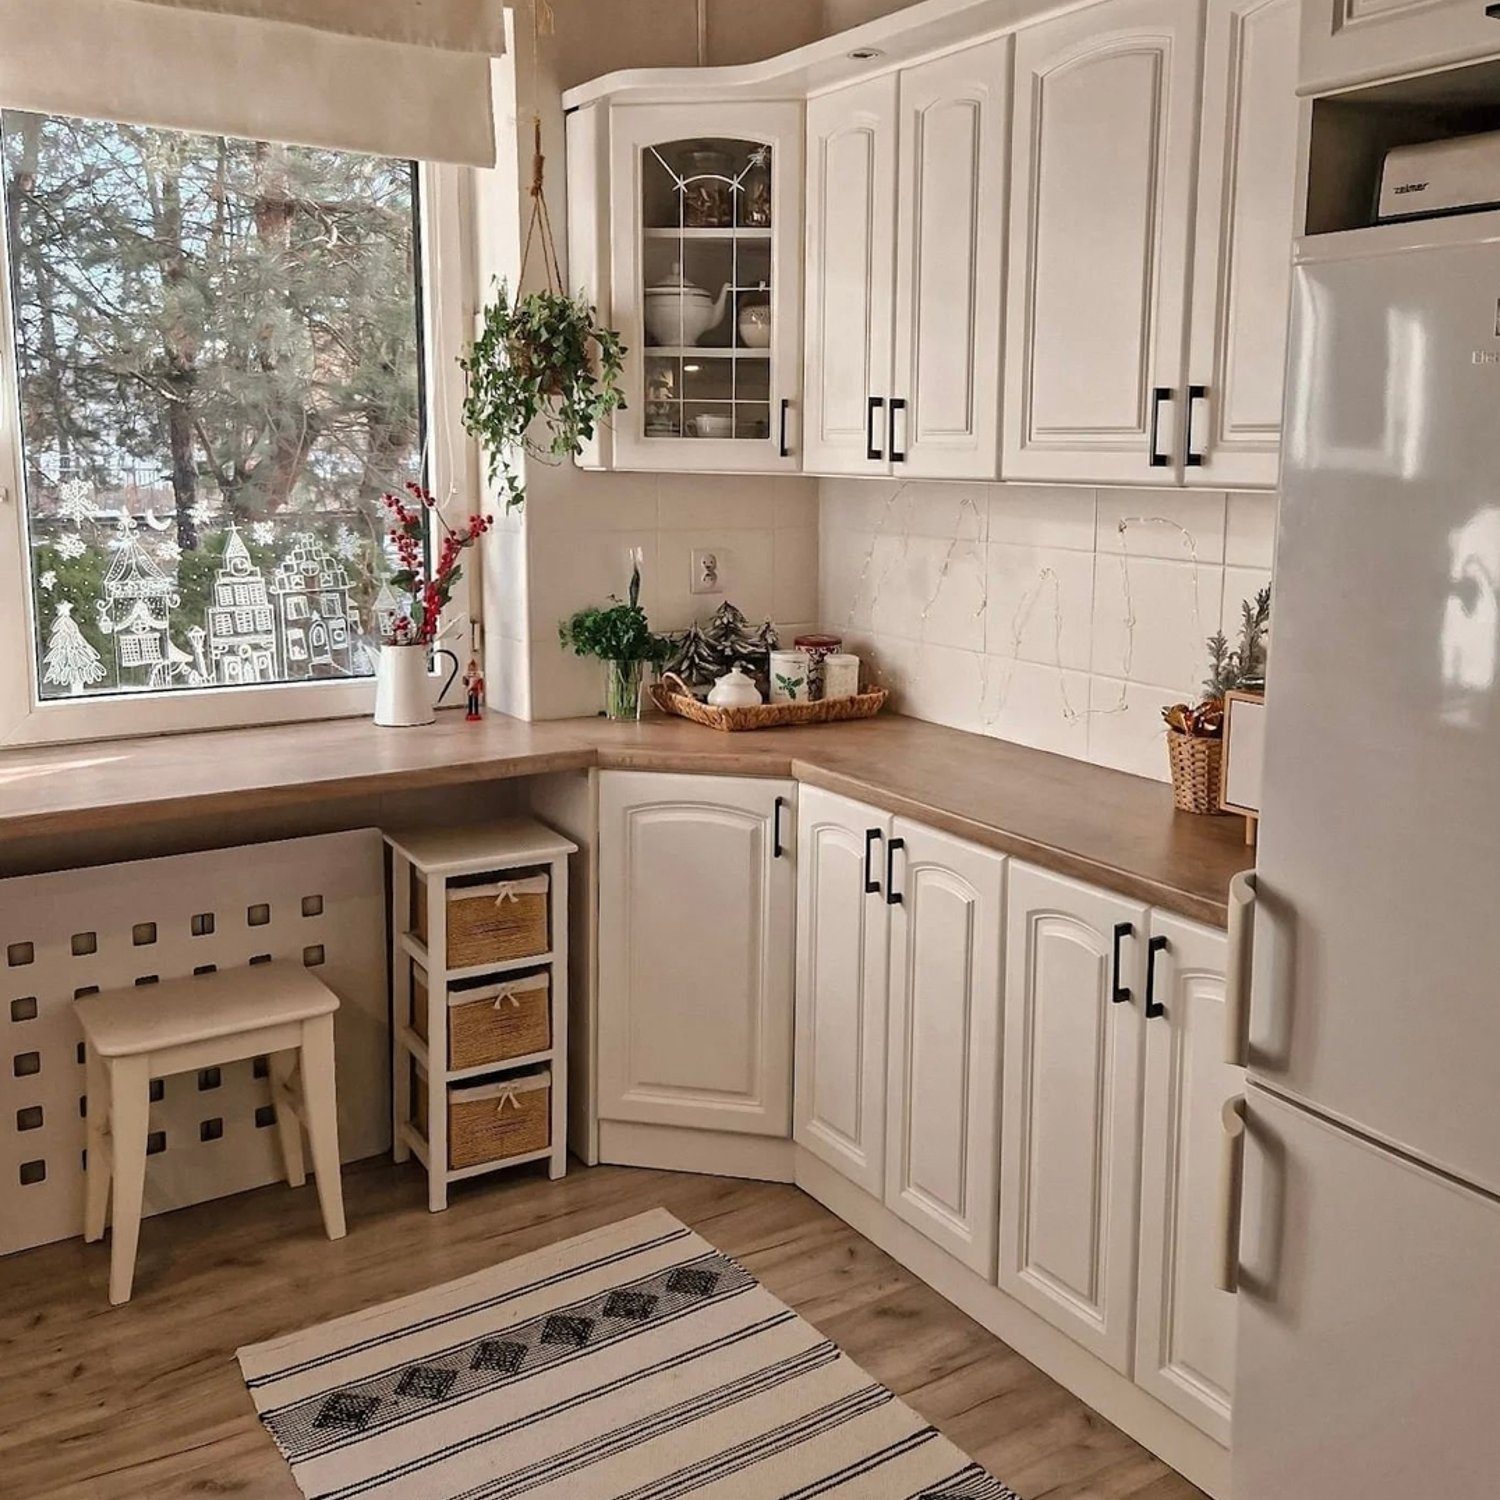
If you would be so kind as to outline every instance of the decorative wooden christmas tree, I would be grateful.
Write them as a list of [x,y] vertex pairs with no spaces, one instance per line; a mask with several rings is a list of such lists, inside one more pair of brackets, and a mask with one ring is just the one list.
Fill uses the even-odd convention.
[[99,681],[106,675],[100,655],[83,635],[77,623],[72,617],[72,604],[61,600],[49,637],[47,652],[43,666],[43,681],[66,689],[73,695],[80,695],[86,686]]
[[720,655],[708,638],[703,628],[695,623],[678,638],[676,654],[668,667],[692,687],[708,686],[727,669],[720,665]]

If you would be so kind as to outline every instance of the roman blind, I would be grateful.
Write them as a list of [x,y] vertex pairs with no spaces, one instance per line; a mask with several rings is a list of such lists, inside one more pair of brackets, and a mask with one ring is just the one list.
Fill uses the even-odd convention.
[[332,147],[384,155],[491,166],[496,162],[490,62],[505,49],[503,0],[0,0],[0,107],[119,120],[146,125]]

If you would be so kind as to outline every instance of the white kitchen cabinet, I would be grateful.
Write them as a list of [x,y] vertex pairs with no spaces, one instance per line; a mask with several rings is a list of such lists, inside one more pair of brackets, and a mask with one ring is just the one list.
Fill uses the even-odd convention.
[[790,1135],[794,952],[796,786],[787,780],[606,772],[599,780],[598,1036],[599,1118],[780,1137]]
[[1182,409],[1182,377],[1202,19],[1199,0],[1108,0],[1023,29],[1016,38],[1003,478],[1107,482],[1174,482]]
[[1299,143],[1296,85],[1300,0],[1208,0],[1187,394],[1189,428],[1185,444],[1185,483],[1216,488],[1274,487],[1278,478],[1290,287],[1291,243],[1295,230]]
[[[612,465],[623,469],[796,471],[799,467],[802,306],[803,107],[797,102],[592,105],[609,111],[608,184],[593,197],[594,213],[608,214],[610,296],[600,304],[626,345],[624,376],[627,408],[612,417]],[[588,194],[570,193],[572,212],[586,217],[570,227],[570,241],[585,254],[599,243],[598,226],[587,213]],[[581,144],[592,137],[585,125],[574,125],[569,138]]]
[[998,466],[1011,39],[1003,36],[811,100],[808,107],[807,432],[804,466],[813,472],[994,479]]
[[1008,897],[999,1286],[1124,1374],[1130,1371],[1136,1278],[1137,1178],[1141,1137],[1140,1102],[1148,909],[1088,885],[1012,862]]
[[900,818],[893,823],[885,897],[890,913],[890,1001],[885,1206],[979,1274],[993,1278],[995,1260],[999,1059],[1005,857]]
[[1000,37],[903,70],[900,79],[900,140],[897,179],[897,263],[894,368],[885,450],[895,474],[905,477],[994,478],[998,472],[1001,370],[1011,38]]
[[1226,1102],[1244,1091],[1244,1070],[1224,1062],[1226,945],[1225,934],[1161,912],[1151,913],[1153,997],[1162,1010],[1146,1021],[1139,1286],[1135,1348],[1135,1382],[1227,1447],[1235,1348],[1235,1298],[1218,1289],[1218,1181],[1222,1111]]
[[1354,84],[1401,77],[1466,60],[1493,57],[1500,48],[1496,38],[1500,25],[1487,10],[1486,0],[1335,0],[1330,4],[1307,4],[1302,15],[1300,82],[1304,93],[1320,93]]
[[836,474],[889,473],[886,433],[893,341],[898,78],[891,73],[810,100],[807,109],[807,217],[804,466],[809,472]]
[[892,821],[889,815],[849,799],[813,788],[802,788],[798,808],[798,894],[794,1138],[802,1146],[877,1198],[882,1195],[886,1113],[886,1053],[889,910],[885,898],[886,864]]

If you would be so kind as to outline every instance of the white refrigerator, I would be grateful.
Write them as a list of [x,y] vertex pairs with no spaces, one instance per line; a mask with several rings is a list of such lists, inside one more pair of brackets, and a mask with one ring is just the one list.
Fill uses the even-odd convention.
[[1250,1071],[1239,1162],[1238,1331],[1233,1442],[1233,1500],[1495,1499],[1500,1493],[1500,216],[1488,215],[1311,238],[1298,245],[1265,755],[1247,1021],[1237,1046]]

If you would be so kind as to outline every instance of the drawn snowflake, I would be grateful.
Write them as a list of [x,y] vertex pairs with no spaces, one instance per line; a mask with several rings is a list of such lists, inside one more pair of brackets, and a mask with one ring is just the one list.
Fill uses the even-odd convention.
[[346,561],[354,561],[362,551],[361,540],[349,526],[341,526],[336,535],[334,549],[339,557]]
[[41,588],[49,593],[55,589],[58,580],[55,572],[50,569],[41,574],[38,581]]
[[66,534],[58,538],[55,546],[59,556],[67,560],[75,560],[83,555],[86,550],[86,543],[77,534]]
[[189,508],[189,516],[196,526],[203,527],[210,525],[215,520],[216,508],[210,501],[200,499]]
[[157,546],[157,555],[160,560],[169,563],[175,563],[179,561],[182,553],[182,549],[177,539],[168,537],[161,540]]
[[273,522],[267,521],[256,521],[250,527],[251,540],[260,545],[270,545],[276,538],[276,528]]

